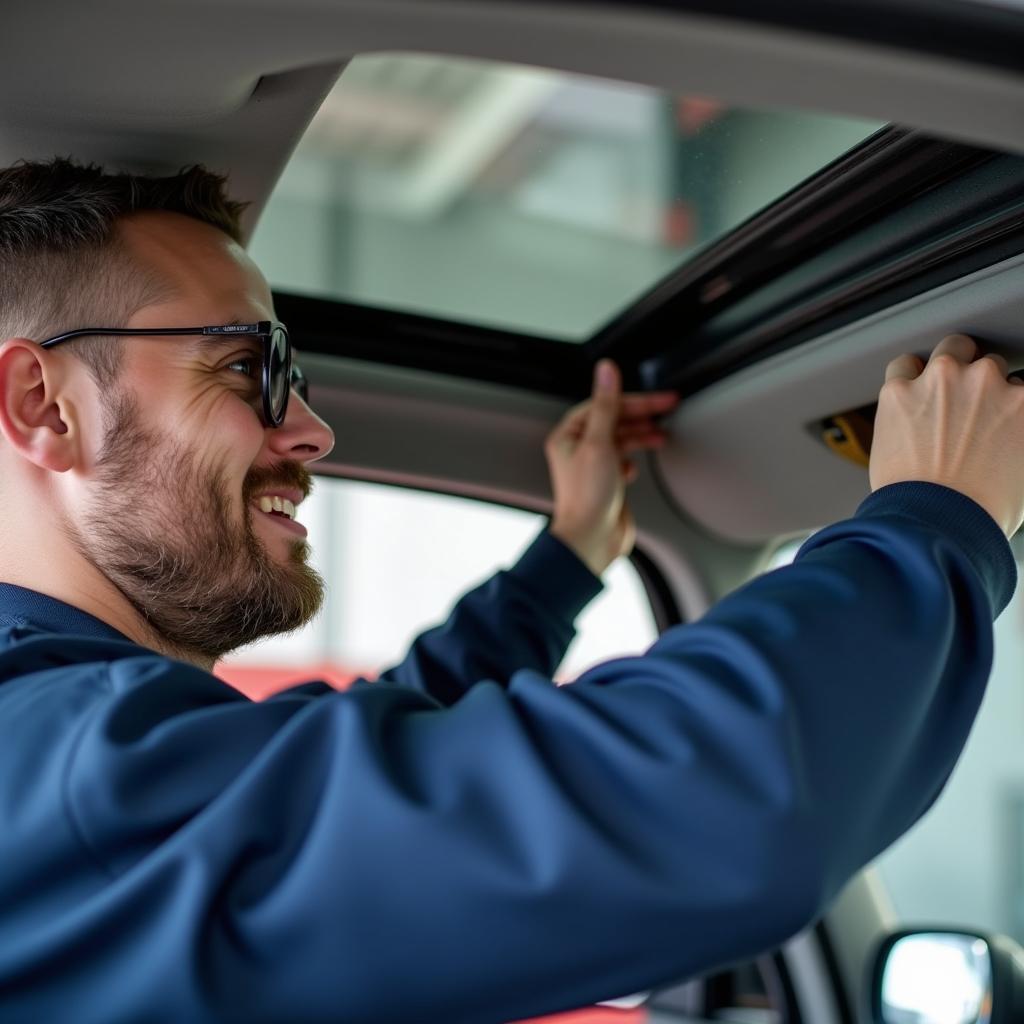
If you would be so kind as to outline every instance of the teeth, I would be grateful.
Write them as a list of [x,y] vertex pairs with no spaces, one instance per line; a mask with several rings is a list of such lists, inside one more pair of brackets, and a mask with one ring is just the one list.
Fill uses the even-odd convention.
[[289,500],[276,495],[271,496],[263,495],[258,500],[260,510],[265,513],[276,511],[284,514],[289,518],[294,520],[296,513],[296,506]]

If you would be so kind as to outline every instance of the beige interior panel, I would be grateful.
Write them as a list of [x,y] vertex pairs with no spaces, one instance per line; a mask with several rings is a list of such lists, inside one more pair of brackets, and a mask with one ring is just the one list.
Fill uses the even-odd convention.
[[876,401],[888,361],[907,351],[926,356],[946,334],[961,332],[977,337],[990,350],[1005,355],[1013,369],[1024,365],[1024,256],[1015,258],[903,303],[753,366],[686,400],[672,423],[677,442],[659,456],[659,471],[678,505],[707,529],[723,537],[749,542],[768,536],[809,530],[849,515],[869,492],[867,471],[833,454],[806,427],[830,415]]

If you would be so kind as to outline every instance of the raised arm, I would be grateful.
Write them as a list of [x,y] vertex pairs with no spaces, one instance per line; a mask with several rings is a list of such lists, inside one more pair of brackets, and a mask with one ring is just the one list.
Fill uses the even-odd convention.
[[603,362],[597,367],[592,398],[572,408],[550,434],[545,447],[552,479],[555,507],[550,529],[544,531],[512,569],[498,574],[462,598],[444,624],[417,637],[403,663],[382,673],[382,680],[425,692],[444,705],[453,704],[475,683],[485,679],[505,685],[516,670],[529,669],[549,677],[554,674],[574,636],[573,621],[600,589],[600,575],[614,559],[632,550],[636,530],[625,497],[626,489],[637,473],[630,455],[662,446],[666,436],[655,420],[678,404],[676,395],[666,392],[622,395],[620,375],[612,362]]

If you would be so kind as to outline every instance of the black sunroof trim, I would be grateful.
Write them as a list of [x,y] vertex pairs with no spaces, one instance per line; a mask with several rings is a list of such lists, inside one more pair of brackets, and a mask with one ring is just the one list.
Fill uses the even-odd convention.
[[592,368],[581,345],[392,310],[377,308],[274,290],[276,316],[288,325],[298,351],[308,351],[471,378],[562,396],[572,396],[586,392]]
[[709,355],[694,336],[699,325],[781,275],[880,218],[913,197],[961,177],[964,173],[993,159],[996,153],[967,145],[942,141],[912,130],[891,126],[883,128],[801,183],[676,270],[600,330],[587,344],[590,359],[615,358],[633,383],[640,382],[639,366],[665,351],[666,339],[689,333],[686,359],[701,359]]
[[893,305],[1024,252],[1024,158],[999,156],[922,195],[830,249],[694,326],[682,344],[641,364],[638,375],[646,387],[673,387],[688,395],[761,360]]
[[[960,215],[965,184],[991,166],[1011,165],[1010,181],[1024,180],[1024,160],[929,137],[921,133],[890,127],[876,133],[681,267],[583,345],[414,314],[282,292],[274,293],[278,316],[290,325],[299,349],[493,382],[569,398],[588,394],[593,363],[604,355],[618,360],[630,388],[673,387],[689,394],[758,360],[888,304],[905,298],[1024,249],[1014,220],[986,225],[984,216],[958,225],[965,233],[961,239],[935,238],[949,225],[926,216],[911,218],[914,230],[925,237],[921,248],[884,265],[894,278],[865,283],[883,262],[867,242],[886,215],[921,206],[921,197],[954,195],[954,214]],[[726,327],[733,313],[765,299],[771,294],[778,314],[754,331],[740,324]],[[825,297],[792,276],[809,277],[831,259]],[[731,273],[731,287],[717,296],[708,287]]]

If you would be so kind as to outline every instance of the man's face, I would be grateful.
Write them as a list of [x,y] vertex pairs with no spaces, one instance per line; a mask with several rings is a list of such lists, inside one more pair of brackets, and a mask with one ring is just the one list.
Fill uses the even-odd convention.
[[[258,638],[294,629],[309,621],[322,605],[324,582],[310,566],[304,528],[282,516],[260,510],[259,496],[278,495],[297,504],[310,492],[311,477],[304,464],[325,455],[333,445],[332,431],[292,393],[286,420],[279,429],[266,429],[260,418],[260,341],[249,337],[228,338],[224,343],[186,336],[167,338],[128,337],[115,393],[98,396],[103,441],[97,446],[80,507],[64,524],[80,552],[120,590],[153,629],[183,656],[213,660]],[[129,327],[184,327],[274,319],[267,283],[238,246],[216,229],[176,214],[146,213],[125,220],[121,237],[135,255],[171,286],[167,300],[140,310]]]

